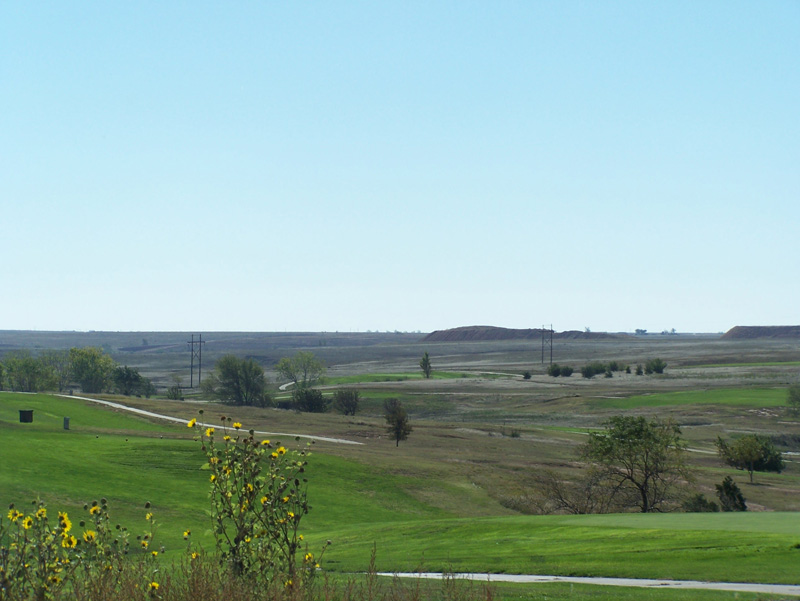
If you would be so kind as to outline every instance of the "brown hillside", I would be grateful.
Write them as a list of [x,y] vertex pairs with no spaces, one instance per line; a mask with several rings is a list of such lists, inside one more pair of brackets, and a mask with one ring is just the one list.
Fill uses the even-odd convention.
[[787,338],[791,339],[800,338],[800,326],[735,326],[723,335],[722,339],[740,340],[765,338],[778,339],[782,339]]
[[[424,338],[422,342],[455,342],[478,341],[542,339],[542,332],[548,330],[536,329],[513,329],[490,326],[466,326],[445,330],[436,330]],[[622,335],[603,333],[574,331],[554,332],[553,339],[609,339],[618,338]]]

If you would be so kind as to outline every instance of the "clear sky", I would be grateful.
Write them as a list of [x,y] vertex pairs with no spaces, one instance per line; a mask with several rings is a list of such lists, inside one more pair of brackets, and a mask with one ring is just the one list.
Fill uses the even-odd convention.
[[568,329],[718,332],[736,325],[800,325],[800,1],[425,1],[75,2],[3,2],[0,13],[0,329],[251,331],[434,330],[466,325]]

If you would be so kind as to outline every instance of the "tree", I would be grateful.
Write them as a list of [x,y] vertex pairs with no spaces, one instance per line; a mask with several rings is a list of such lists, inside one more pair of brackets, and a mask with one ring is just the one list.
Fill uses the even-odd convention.
[[385,401],[384,406],[384,414],[387,425],[387,431],[396,442],[396,446],[399,446],[399,441],[406,440],[412,429],[408,422],[408,415],[406,411],[399,400],[395,398],[390,398]]
[[116,366],[112,373],[112,380],[114,384],[115,391],[120,394],[127,396],[139,393],[143,388],[145,380],[135,368],[130,368],[127,366]]
[[4,366],[0,363],[0,390],[3,390],[4,386],[5,376],[5,370]]
[[36,358],[27,350],[20,350],[9,353],[5,360],[5,370],[9,388],[14,391],[25,392],[38,392],[55,387],[54,380],[51,372],[40,358]]
[[202,382],[201,387],[204,393],[225,403],[237,405],[264,407],[270,404],[270,400],[267,390],[268,381],[262,367],[254,359],[241,359],[229,353],[219,359],[210,375]]
[[115,365],[113,359],[97,347],[88,347],[80,348],[74,347],[69,350],[70,369],[72,378],[79,383],[82,391],[86,393],[99,393],[107,389],[113,369]]
[[754,471],[765,472],[773,472],[780,473],[786,467],[781,454],[774,446],[770,438],[754,434],[747,434],[736,439],[730,444],[718,437],[716,444],[720,458],[727,464],[737,469],[748,471],[751,483],[753,483],[753,475]]
[[65,350],[51,350],[42,352],[39,358],[51,373],[57,390],[61,392],[69,385],[70,375],[70,362],[69,351]]
[[334,398],[333,405],[336,410],[346,415],[354,416],[359,408],[360,398],[360,392],[356,389],[350,388],[336,390],[334,393]]
[[644,417],[616,416],[606,421],[604,432],[590,432],[589,440],[582,449],[583,458],[592,463],[594,468],[601,472],[616,496],[622,496],[644,513],[661,510],[664,504],[669,501],[676,485],[689,477],[685,462],[685,445],[681,438],[681,429],[671,420],[664,421],[656,419],[648,422]]
[[318,382],[324,377],[325,371],[325,366],[312,352],[299,351],[292,357],[287,357],[281,358],[276,366],[276,370],[280,376],[290,382],[294,382],[300,387],[308,387]]
[[794,384],[789,387],[787,391],[787,403],[790,409],[788,410],[794,415],[800,414],[800,384]]
[[722,510],[723,512],[738,511],[747,511],[745,499],[739,488],[730,476],[726,476],[722,483],[715,486]]
[[428,352],[426,351],[420,361],[420,366],[426,379],[430,378],[432,370],[432,367]]
[[330,403],[330,399],[326,399],[320,390],[300,386],[295,389],[292,394],[292,405],[294,409],[301,412],[316,413],[324,413],[329,409]]

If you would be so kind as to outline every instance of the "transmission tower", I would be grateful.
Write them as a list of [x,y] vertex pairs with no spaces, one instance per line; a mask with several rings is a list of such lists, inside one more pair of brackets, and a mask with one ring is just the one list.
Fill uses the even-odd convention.
[[198,340],[195,340],[195,336],[193,333],[191,341],[187,341],[187,345],[189,345],[191,358],[190,361],[190,388],[193,388],[193,379],[195,360],[197,361],[198,369],[198,386],[201,382],[202,366],[202,345],[206,343],[202,339],[202,334],[198,334]]
[[544,324],[542,327],[542,356],[541,361],[543,365],[545,362],[545,351],[549,346],[549,361],[551,366],[553,362],[553,329],[551,324],[549,329],[545,329]]

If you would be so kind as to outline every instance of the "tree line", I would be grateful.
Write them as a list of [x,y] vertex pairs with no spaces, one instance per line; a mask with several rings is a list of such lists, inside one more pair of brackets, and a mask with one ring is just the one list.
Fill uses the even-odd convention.
[[141,375],[135,368],[119,365],[99,347],[74,347],[68,350],[51,350],[43,351],[35,355],[27,350],[19,350],[8,353],[0,365],[0,390],[5,389],[20,392],[64,391],[77,386],[85,393],[115,392],[126,395],[150,396],[155,393],[155,388],[150,380]]

